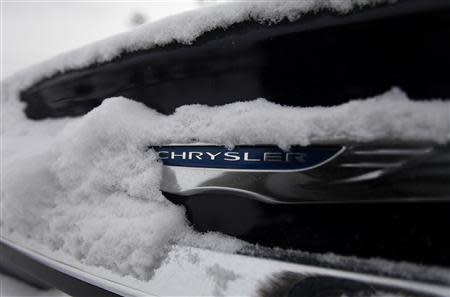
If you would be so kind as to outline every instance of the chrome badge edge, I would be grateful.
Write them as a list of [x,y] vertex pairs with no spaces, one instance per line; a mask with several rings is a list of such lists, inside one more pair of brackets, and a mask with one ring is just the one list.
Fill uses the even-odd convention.
[[159,159],[165,166],[174,167],[196,168],[226,171],[265,172],[298,172],[313,169],[323,165],[329,162],[346,150],[345,146],[293,146],[288,150],[283,150],[277,146],[271,145],[239,145],[231,149],[224,146],[216,145],[205,145],[205,144],[193,145],[175,144],[177,145],[151,146],[148,148],[155,150],[158,155]]

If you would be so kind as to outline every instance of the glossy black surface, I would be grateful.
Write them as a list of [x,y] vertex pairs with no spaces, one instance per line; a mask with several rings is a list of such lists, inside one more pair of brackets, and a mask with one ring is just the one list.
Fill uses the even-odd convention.
[[185,206],[188,218],[195,229],[202,232],[217,231],[254,243],[265,246],[298,249],[305,251],[322,253],[331,252],[344,255],[352,255],[366,258],[375,257],[443,266],[450,266],[450,239],[447,235],[450,210],[450,202],[396,203],[315,204],[289,205],[276,205],[263,203],[243,197],[217,193],[182,197],[165,193],[172,202]]
[[[33,285],[37,285],[44,289],[55,288],[60,290],[72,296],[78,297],[97,296],[99,297],[104,296],[113,297],[118,295],[106,290],[61,272],[43,264],[31,258],[17,250],[1,242],[0,243],[0,267],[3,269],[13,273]],[[45,296],[46,292],[42,291],[42,296]]]
[[83,114],[101,103],[103,99],[120,95],[140,101],[166,114],[173,112],[176,107],[186,104],[198,103],[216,105],[262,97],[278,103],[298,106],[333,105],[357,98],[363,98],[381,93],[395,86],[401,87],[413,99],[424,99],[450,96],[450,37],[450,0],[408,0],[372,8],[358,9],[347,15],[339,15],[328,12],[322,12],[316,15],[308,14],[293,23],[286,21],[270,26],[251,21],[233,25],[227,30],[215,30],[207,33],[188,46],[174,43],[164,47],[133,53],[125,53],[114,61],[71,72],[45,80],[22,93],[22,100],[27,102],[26,113],[28,117],[36,119],[48,117],[75,116]]
[[380,292],[386,295],[392,294],[405,295],[413,297],[418,296],[425,297],[430,295],[419,294],[406,290],[393,289],[386,286],[374,285],[345,279],[323,276],[311,276],[305,278],[293,286],[289,291],[287,297],[340,297],[344,296],[349,297],[356,297],[373,296]]

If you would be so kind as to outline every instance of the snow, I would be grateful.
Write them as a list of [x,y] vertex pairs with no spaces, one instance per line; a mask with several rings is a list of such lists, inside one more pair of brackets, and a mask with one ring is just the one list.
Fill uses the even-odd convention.
[[167,1],[135,1],[131,2],[113,1],[22,1],[2,1],[2,74],[8,76],[19,70],[54,56],[118,33],[130,30],[132,25],[131,20],[133,15],[144,15],[147,20],[156,20],[171,15],[192,9],[199,5],[196,0],[184,0],[175,2]]
[[126,52],[130,52],[164,46],[171,43],[191,44],[200,36],[214,29],[225,29],[233,24],[250,20],[267,24],[276,23],[286,19],[293,21],[298,19],[307,12],[316,12],[322,10],[327,10],[343,14],[354,8],[386,2],[390,0],[305,0],[303,1],[241,1],[203,8],[168,17],[151,23],[140,26],[134,30],[116,35],[66,53],[55,56],[55,57],[17,74],[20,78],[22,83],[21,87],[25,88],[46,77],[50,77],[54,74],[84,67],[91,65],[110,61]]
[[[448,287],[442,286],[438,287],[432,286],[425,288],[424,283],[418,283],[402,280],[395,277],[389,278],[373,276],[362,273],[355,273],[342,270],[329,269],[275,260],[262,257],[253,257],[236,254],[228,254],[218,253],[214,251],[195,248],[177,246],[169,254],[168,258],[157,271],[154,278],[140,288],[151,290],[165,296],[191,295],[200,296],[222,295],[229,296],[279,296],[271,290],[272,294],[265,295],[261,294],[263,289],[270,285],[270,280],[279,275],[287,272],[294,274],[297,281],[305,275],[317,275],[334,277],[377,284],[384,286],[401,288],[419,292],[415,295],[422,296],[428,291],[430,295],[447,296]],[[195,253],[197,259],[194,263],[189,260]],[[440,272],[448,276],[448,269]]]
[[[213,107],[194,105],[179,107],[173,115],[163,115],[137,102],[122,98],[110,98],[84,116],[74,119],[32,121],[25,118],[18,95],[23,88],[40,79],[55,73],[111,60],[123,52],[164,45],[173,41],[189,44],[205,32],[249,19],[265,22],[276,22],[286,18],[294,21],[303,13],[324,8],[345,12],[368,1],[349,1],[249,2],[226,5],[220,10],[215,7],[166,19],[61,56],[30,69],[2,83],[1,172],[1,223],[2,235],[26,246],[40,246],[88,266],[105,269],[120,275],[145,280],[150,280],[163,265],[174,245],[185,245],[232,253],[247,245],[239,240],[215,233],[200,234],[192,230],[185,217],[184,209],[169,202],[159,190],[161,181],[161,166],[154,151],[148,149],[149,145],[201,142],[223,144],[231,147],[237,144],[276,144],[285,149],[294,144],[303,145],[344,141],[359,142],[421,141],[439,144],[448,143],[450,135],[450,102],[446,100],[412,101],[398,88],[372,98],[354,100],[336,107],[296,108],[274,104],[262,99]],[[220,279],[217,292],[224,291],[238,276],[210,265],[213,278]],[[194,255],[190,260],[193,266],[197,260]]]
[[129,274],[141,279],[149,279],[165,257],[174,242],[185,242],[232,252],[243,246],[238,240],[214,234],[199,235],[191,230],[185,218],[184,209],[169,202],[160,192],[161,164],[156,160],[154,152],[145,150],[149,139],[145,136],[148,130],[155,129],[151,120],[159,115],[138,103],[123,99],[112,99],[82,118],[73,120],[51,120],[39,122],[27,121],[20,117],[20,110],[14,99],[4,105],[4,124],[2,154],[2,232],[5,236],[9,231],[20,234],[23,238],[22,244],[27,245],[27,241],[34,240],[44,244],[54,250],[60,250],[86,264],[103,267],[120,274]]
[[215,281],[216,285],[216,286],[213,292],[214,296],[224,296],[224,291],[226,291],[228,287],[228,283],[234,281],[239,278],[239,275],[238,275],[231,270],[223,268],[219,264],[215,263],[214,265],[207,268],[206,271],[210,277],[211,278]]
[[75,119],[46,120],[37,122],[24,119],[16,97],[4,101],[2,139],[2,229],[19,234],[24,238],[42,243],[54,250],[61,250],[86,264],[103,267],[123,275],[129,274],[141,279],[149,279],[165,258],[173,243],[186,244],[234,253],[244,245],[237,240],[216,234],[199,235],[190,229],[184,215],[184,209],[169,202],[160,192],[161,166],[154,151],[147,149],[149,145],[199,142],[218,143],[230,146],[240,144],[274,143],[286,148],[293,144],[306,144],[345,140],[358,142],[377,141],[426,141],[442,144],[449,140],[449,101],[438,100],[423,102],[411,101],[398,88],[371,99],[357,100],[335,107],[296,108],[277,105],[262,99],[213,107],[195,105],[179,107],[173,115],[161,115],[140,103],[123,98],[110,98],[85,116]]

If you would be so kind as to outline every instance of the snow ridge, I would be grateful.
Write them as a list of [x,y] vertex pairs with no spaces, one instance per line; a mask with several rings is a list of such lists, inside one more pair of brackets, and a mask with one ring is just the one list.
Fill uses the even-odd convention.
[[2,132],[2,171],[1,226],[3,235],[14,233],[22,236],[24,244],[29,240],[36,241],[54,250],[60,250],[86,264],[103,267],[120,274],[130,274],[140,279],[150,279],[174,243],[194,245],[230,252],[236,251],[244,245],[241,241],[216,234],[201,235],[191,230],[184,216],[184,209],[169,202],[159,190],[161,179],[161,164],[148,146],[175,143],[207,142],[232,146],[238,144],[276,144],[283,148],[298,144],[303,145],[327,142],[351,141],[356,142],[387,141],[424,141],[436,143],[448,143],[450,127],[450,101],[434,100],[424,102],[412,101],[400,90],[394,89],[386,93],[366,100],[356,100],[334,107],[305,108],[281,106],[262,99],[213,107],[194,105],[179,107],[173,115],[163,115],[138,102],[122,98],[107,99],[98,107],[81,118],[38,121],[24,119],[16,93],[14,100],[8,100],[2,113],[4,126]]
[[286,19],[290,21],[298,20],[303,14],[325,10],[332,11],[336,13],[345,14],[356,8],[386,2],[394,2],[391,0],[304,0],[300,1],[241,1],[203,8],[168,17],[139,27],[133,30],[113,36],[97,42],[57,56],[16,74],[10,78],[15,79],[20,78],[22,90],[43,79],[48,78],[58,73],[62,73],[100,63],[109,62],[125,53],[157,47],[161,47],[174,42],[187,45],[192,43],[200,36],[215,29],[225,29],[231,25],[249,20],[270,25]]

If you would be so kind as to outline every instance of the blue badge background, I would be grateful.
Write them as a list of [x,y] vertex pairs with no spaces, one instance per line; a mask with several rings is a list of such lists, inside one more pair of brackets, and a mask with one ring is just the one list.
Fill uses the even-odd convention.
[[[206,168],[227,169],[276,171],[291,170],[306,170],[326,162],[341,152],[342,147],[338,146],[321,146],[301,147],[297,146],[293,147],[288,151],[284,151],[275,146],[238,146],[231,150],[221,146],[188,146],[179,145],[175,146],[170,146],[150,147],[158,152],[167,152],[170,154],[163,154],[169,156],[173,153],[179,156],[185,153],[186,159],[179,157],[162,159],[163,164],[169,166],[195,167],[200,168]],[[264,157],[264,153],[278,153],[282,154],[284,160],[287,153],[298,153],[303,154],[303,161],[298,161],[291,157],[288,161],[263,161]],[[232,152],[239,153],[241,159],[237,161],[228,161],[224,159],[226,152]],[[188,159],[189,152],[202,152],[204,157],[201,161],[196,158]],[[206,156],[206,151],[213,154],[222,153],[213,160]],[[246,152],[250,159],[259,159],[262,161],[246,161],[242,158]]]

